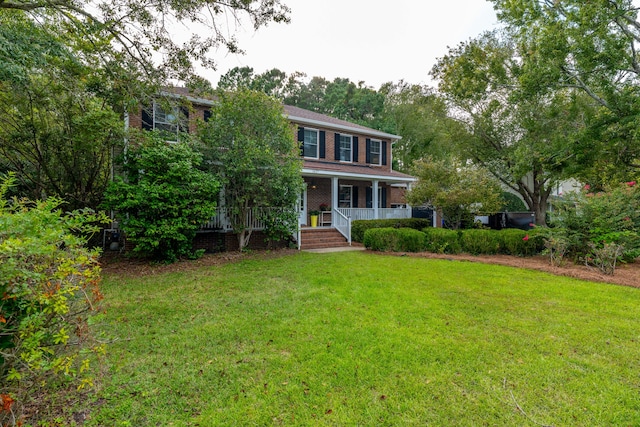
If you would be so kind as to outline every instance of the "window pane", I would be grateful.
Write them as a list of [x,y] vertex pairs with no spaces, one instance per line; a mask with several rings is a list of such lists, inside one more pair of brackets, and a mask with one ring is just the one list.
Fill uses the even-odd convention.
[[343,161],[352,161],[351,152],[351,137],[349,136],[340,135],[340,160]]
[[370,156],[371,164],[380,164],[380,150],[381,142],[379,141],[371,141],[370,146]]
[[350,186],[340,186],[339,191],[339,201],[338,206],[342,208],[351,208],[352,206],[352,187]]
[[303,154],[305,157],[309,157],[318,158],[318,132],[314,130],[306,130],[305,128],[304,135],[304,150]]

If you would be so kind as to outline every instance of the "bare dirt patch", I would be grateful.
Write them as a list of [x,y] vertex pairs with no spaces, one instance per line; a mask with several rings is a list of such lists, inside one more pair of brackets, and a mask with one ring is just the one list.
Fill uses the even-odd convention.
[[[593,267],[568,263],[562,266],[552,266],[547,258],[541,256],[531,257],[517,257],[505,255],[485,255],[475,256],[466,254],[456,255],[425,253],[384,253],[388,255],[402,255],[414,257],[438,259],[466,262],[476,262],[501,265],[547,272],[556,275],[566,276],[588,281],[601,282],[634,287],[640,287],[640,263],[621,264],[616,270],[614,275],[605,275]],[[297,253],[296,249],[284,249],[280,250],[248,252],[250,253],[228,252],[213,254],[207,254],[197,260],[186,260],[167,265],[161,264],[154,264],[144,260],[133,259],[114,254],[106,253],[101,260],[104,272],[109,274],[138,277],[162,273],[188,271],[192,271],[205,266],[216,266],[248,259],[271,259]]]

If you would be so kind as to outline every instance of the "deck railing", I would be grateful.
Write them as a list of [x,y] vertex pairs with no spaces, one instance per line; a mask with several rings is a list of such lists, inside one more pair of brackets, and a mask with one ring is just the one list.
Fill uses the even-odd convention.
[[[232,223],[240,223],[239,218],[238,219],[239,214],[232,214],[228,208],[224,207],[220,207],[216,209],[216,215],[201,227],[202,230],[208,230],[233,231]],[[265,218],[275,211],[284,211],[288,208],[276,208],[251,208],[246,213],[246,222],[254,230],[264,230],[266,226],[264,219]]]
[[333,216],[332,214],[333,225],[347,240],[350,246],[351,244],[351,218],[345,215],[337,209],[333,209]]
[[[370,220],[375,219],[375,210],[371,208],[339,208],[337,210],[345,216],[349,217],[353,220]],[[378,219],[398,219],[411,218],[411,209],[407,208],[378,208]]]

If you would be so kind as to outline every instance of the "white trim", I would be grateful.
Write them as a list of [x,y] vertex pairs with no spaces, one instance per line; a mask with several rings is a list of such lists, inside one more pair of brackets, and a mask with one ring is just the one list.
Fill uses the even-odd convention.
[[340,173],[332,171],[325,171],[313,169],[308,169],[302,168],[302,176],[313,176],[311,175],[320,176],[332,177],[349,178],[353,178],[357,180],[363,180],[370,181],[375,179],[388,182],[389,183],[395,182],[396,183],[412,183],[417,181],[417,178],[410,177],[410,178],[397,177],[381,175],[371,175],[352,173]]
[[364,129],[322,121],[309,119],[301,117],[284,114],[289,118],[288,119],[296,123],[303,124],[313,125],[325,128],[349,131],[349,132],[361,135],[368,135],[388,139],[393,139],[398,140],[403,138],[400,136],[386,133],[370,129]]
[[[319,129],[302,127],[303,131],[303,139],[302,144],[303,154],[303,158],[316,160],[320,159],[320,131]],[[305,156],[304,153],[304,145],[305,143],[304,138],[304,134],[307,130],[316,132],[316,155],[315,157],[309,156]]]
[[[372,155],[371,145],[375,142],[378,143],[378,160],[377,164],[372,162],[367,164],[377,166],[382,166],[383,150],[383,141],[375,139],[370,139],[369,143],[370,147],[369,154],[370,159]],[[366,144],[365,146],[365,151],[366,149]]]
[[[343,134],[338,134],[339,139],[338,139],[337,143],[338,147],[338,157],[340,157],[339,162],[342,163],[354,163],[354,139],[353,135]],[[350,139],[349,160],[343,160],[341,159],[343,150],[342,147],[342,137],[347,137]]]

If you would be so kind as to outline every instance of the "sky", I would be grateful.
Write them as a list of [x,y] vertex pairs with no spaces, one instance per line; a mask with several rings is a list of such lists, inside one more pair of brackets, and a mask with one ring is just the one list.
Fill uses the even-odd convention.
[[215,87],[221,75],[234,67],[250,66],[256,74],[275,68],[290,74],[298,70],[309,77],[318,76],[331,80],[338,77],[347,78],[356,83],[362,81],[368,86],[378,89],[384,82],[404,80],[410,83],[432,84],[429,73],[437,59],[448,53],[448,47],[453,47],[497,26],[497,19],[491,3],[484,0],[324,0],[320,1],[300,0],[282,0],[291,10],[291,24],[270,24],[255,31],[250,25],[237,29],[235,34],[246,55],[234,55],[219,51],[212,54],[217,63],[217,71],[200,71]]

